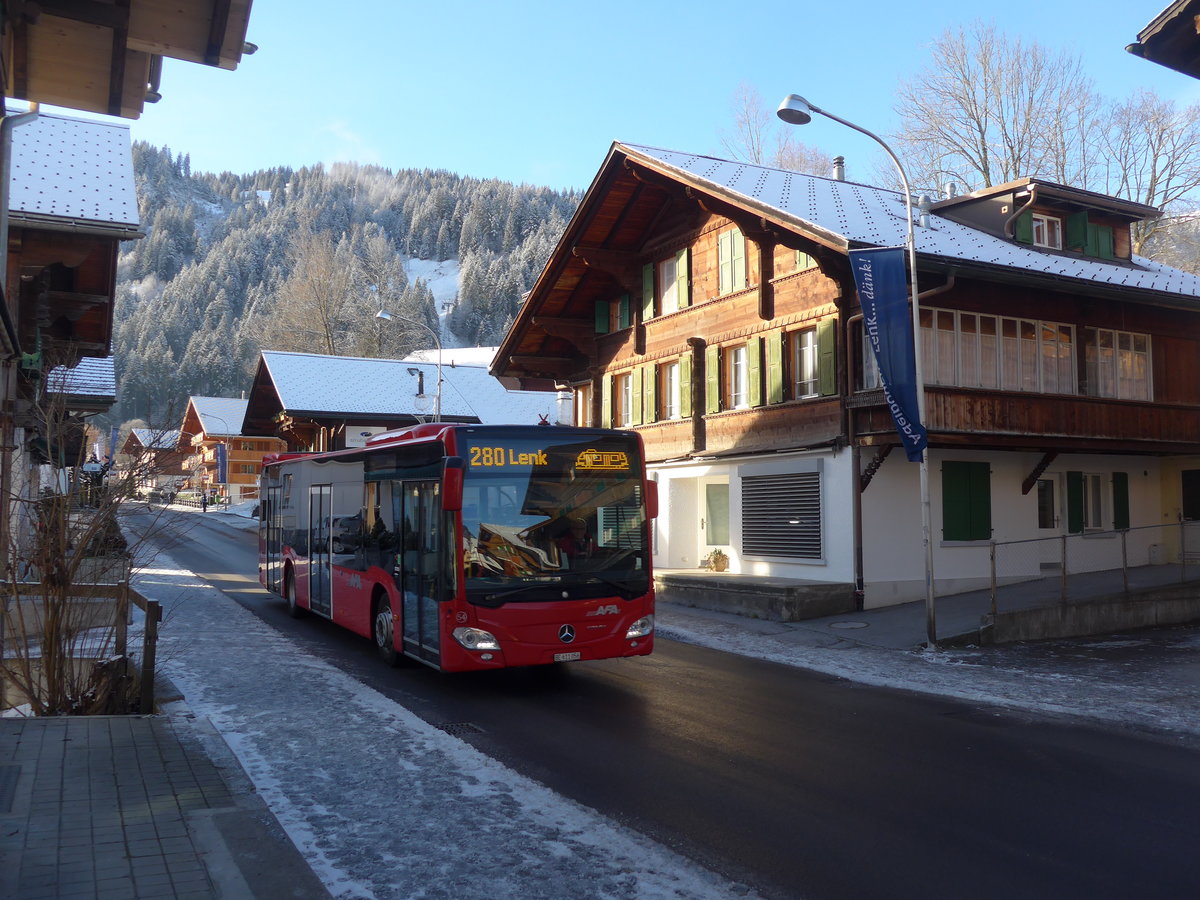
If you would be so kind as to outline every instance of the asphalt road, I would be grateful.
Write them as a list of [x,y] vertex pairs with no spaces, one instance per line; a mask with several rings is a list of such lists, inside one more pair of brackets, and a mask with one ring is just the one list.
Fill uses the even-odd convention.
[[1135,736],[900,691],[866,687],[801,670],[664,640],[648,658],[496,673],[444,675],[417,665],[392,671],[376,660],[371,644],[318,619],[290,620],[281,602],[256,587],[256,539],[192,517],[189,540],[170,549],[172,556],[317,655],[520,772],[769,897],[1147,898],[1192,896],[1200,879],[1200,753]]

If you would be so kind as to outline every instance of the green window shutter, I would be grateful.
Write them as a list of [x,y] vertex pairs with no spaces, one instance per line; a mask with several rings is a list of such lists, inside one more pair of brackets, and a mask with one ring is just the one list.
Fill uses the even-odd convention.
[[837,395],[836,361],[836,319],[827,319],[818,323],[816,331],[818,358],[818,393],[822,396]]
[[733,264],[732,268],[733,290],[739,290],[745,288],[747,283],[746,260],[746,240],[740,229],[735,228],[731,233],[732,237]]
[[1016,218],[1014,225],[1014,237],[1017,242],[1028,244],[1033,244],[1033,232],[1032,213],[1027,211]]
[[1069,533],[1081,533],[1083,529],[1083,506],[1084,502],[1083,485],[1083,473],[1076,471],[1068,471],[1066,475],[1067,493],[1067,516]]
[[606,375],[601,377],[601,418],[600,427],[609,428],[613,427],[613,404],[614,378],[610,375]]
[[1113,526],[1115,530],[1124,530],[1130,528],[1129,496],[1128,485],[1128,474],[1124,472],[1114,472],[1112,476]]
[[681,309],[691,305],[690,249],[685,247],[676,254],[676,271],[678,304]]
[[643,266],[642,279],[642,322],[648,321],[654,317],[655,303],[655,268],[653,263],[648,263]]
[[747,343],[747,358],[748,402],[751,407],[758,407],[763,405],[763,362],[762,343],[759,337],[750,337]]
[[732,287],[732,264],[726,269],[725,264],[731,257],[731,244],[733,235],[733,231],[725,231],[718,234],[718,279],[719,283],[718,294],[723,295],[729,292]]
[[705,413],[715,413],[720,411],[720,373],[719,369],[720,351],[719,346],[708,346],[705,351]]
[[783,330],[777,330],[765,336],[766,346],[766,399],[768,404],[777,404],[784,401],[784,346],[785,336]]
[[693,414],[693,354],[689,352],[679,359],[679,383],[680,387],[679,408],[681,418],[690,418]]
[[1083,210],[1066,217],[1066,249],[1073,250],[1085,251],[1088,244],[1089,228],[1087,211]]
[[622,329],[630,327],[632,323],[631,319],[630,298],[629,294],[623,294],[618,300],[618,327]]
[[1113,229],[1108,226],[1101,226],[1098,228],[1097,243],[1097,256],[1102,259],[1110,260],[1115,258],[1114,246]]
[[649,364],[644,367],[643,380],[643,424],[649,424],[658,420],[657,392],[658,378],[658,368],[653,364]]
[[595,301],[595,332],[600,335],[609,333],[609,321],[610,303],[607,301]]
[[985,462],[946,461],[942,465],[942,483],[943,539],[950,541],[966,541],[989,540],[991,536],[990,492],[990,465]]
[[642,394],[643,388],[643,367],[636,367],[630,374],[630,393],[631,411],[630,422],[634,425],[643,424],[643,398]]

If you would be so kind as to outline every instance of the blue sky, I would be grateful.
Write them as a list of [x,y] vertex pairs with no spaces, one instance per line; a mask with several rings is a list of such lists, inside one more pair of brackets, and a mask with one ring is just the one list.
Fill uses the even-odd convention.
[[[1185,103],[1200,101],[1200,82],[1132,57],[1122,49],[1167,5],[1167,0],[1092,0],[1087,4],[1034,0],[898,3],[894,0],[714,2],[523,0],[500,2],[381,0],[254,0],[248,39],[261,48],[232,72],[167,60],[162,79],[162,100],[131,125],[134,138],[190,153],[193,170],[235,172],[345,160],[401,168],[442,168],[464,175],[567,188],[587,188],[613,140],[723,156],[721,137],[731,128],[733,96],[742,81],[753,86],[772,109],[786,93],[798,92],[819,106],[885,136],[896,127],[895,88],[926,65],[928,45],[947,28],[984,18],[1007,33],[1080,55],[1102,94],[1121,98],[1142,86]],[[880,162],[875,145],[841,126],[820,118],[795,137],[847,159],[847,177],[868,181]]]

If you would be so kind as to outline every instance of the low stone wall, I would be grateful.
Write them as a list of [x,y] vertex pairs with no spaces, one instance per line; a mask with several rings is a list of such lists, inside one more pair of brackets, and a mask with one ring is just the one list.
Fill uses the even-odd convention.
[[1117,597],[1000,613],[990,619],[981,630],[981,642],[994,644],[1106,634],[1129,630],[1200,622],[1200,592],[1195,585],[1183,585],[1178,587],[1148,591],[1127,597]]
[[772,621],[789,622],[853,612],[855,608],[854,586],[850,584],[799,581],[791,579],[709,572],[697,572],[693,574],[655,573],[656,595],[661,601],[696,608],[723,612]]

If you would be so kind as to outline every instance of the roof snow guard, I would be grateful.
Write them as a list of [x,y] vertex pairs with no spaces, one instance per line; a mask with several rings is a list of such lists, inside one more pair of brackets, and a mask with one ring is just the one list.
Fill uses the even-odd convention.
[[[906,241],[906,212],[903,196],[895,191],[746,163],[644,146],[620,144],[616,147],[631,158],[682,182],[692,184],[806,232],[825,236],[832,244],[846,249],[875,246],[903,246]],[[914,222],[915,247],[923,262],[948,267],[988,269],[995,275],[1031,275],[1061,282],[1076,282],[1090,290],[1100,287],[1145,291],[1194,302],[1200,295],[1200,277],[1136,256],[1117,263],[1045,251],[1004,239],[937,214],[934,209],[926,226]]]
[[88,231],[110,235],[115,231],[129,237],[141,236],[129,131],[125,124],[85,120],[40,113],[37,118],[14,129],[11,168],[10,216],[13,221],[53,230]]

